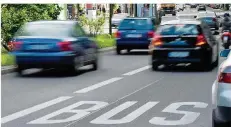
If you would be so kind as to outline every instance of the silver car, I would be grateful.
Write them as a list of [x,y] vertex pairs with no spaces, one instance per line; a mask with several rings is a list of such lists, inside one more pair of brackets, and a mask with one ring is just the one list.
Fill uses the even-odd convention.
[[226,49],[221,52],[221,57],[227,57],[227,59],[221,64],[219,69],[217,78],[214,83],[212,89],[212,93],[213,115],[212,114],[213,122],[213,127],[231,127],[231,56],[230,49]]

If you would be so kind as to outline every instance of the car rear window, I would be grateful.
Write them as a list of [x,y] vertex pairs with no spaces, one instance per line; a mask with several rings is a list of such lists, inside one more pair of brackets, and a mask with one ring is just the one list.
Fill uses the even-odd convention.
[[162,35],[197,35],[199,34],[198,27],[197,25],[193,24],[183,24],[177,25],[173,24],[175,25],[162,25],[157,29],[156,33]]
[[151,29],[151,22],[150,22],[146,19],[125,19],[120,23],[119,28],[121,30],[142,30]]
[[57,24],[45,23],[43,24],[27,24],[22,27],[17,31],[16,36],[68,36],[72,33],[71,32],[72,25],[68,24]]

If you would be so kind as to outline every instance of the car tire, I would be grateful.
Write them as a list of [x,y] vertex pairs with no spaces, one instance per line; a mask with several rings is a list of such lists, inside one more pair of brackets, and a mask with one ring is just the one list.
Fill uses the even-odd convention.
[[152,65],[152,70],[154,71],[158,70],[158,68],[160,64],[155,62],[153,62]]
[[[201,70],[204,71],[211,71],[213,68],[212,57],[213,56],[209,55],[211,57],[206,58],[206,56],[200,65],[202,65],[202,66]],[[209,54],[211,54],[210,52]]]
[[72,64],[69,68],[69,70],[73,73],[77,73],[78,72],[80,67],[84,66],[84,56],[75,56],[73,59],[73,63]]
[[130,53],[131,49],[127,49],[127,52]]
[[215,62],[213,63],[213,67],[217,67],[219,63],[219,57],[217,55],[217,58]]
[[92,63],[93,66],[92,70],[95,71],[98,69],[98,60],[96,60],[98,59],[94,60],[93,65]]
[[119,56],[121,54],[121,50],[118,46],[116,49],[116,52]]
[[17,69],[16,67],[16,71],[20,77],[21,76],[23,75],[24,68],[20,65],[18,65]]

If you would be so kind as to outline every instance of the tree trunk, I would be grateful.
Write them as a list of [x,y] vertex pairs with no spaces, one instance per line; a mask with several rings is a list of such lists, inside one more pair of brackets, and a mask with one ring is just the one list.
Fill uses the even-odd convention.
[[109,11],[110,9],[109,16],[109,34],[112,35],[112,23],[111,25],[112,21],[113,9],[113,4],[110,4]]

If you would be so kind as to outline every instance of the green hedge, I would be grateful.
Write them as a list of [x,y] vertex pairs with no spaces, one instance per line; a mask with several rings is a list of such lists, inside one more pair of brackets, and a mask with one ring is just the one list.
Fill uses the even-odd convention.
[[1,65],[3,66],[10,65],[14,65],[15,63],[14,58],[15,57],[11,55],[6,53],[1,53]]
[[115,46],[115,37],[110,35],[111,34],[100,34],[102,35],[97,35],[94,39],[99,47],[100,48],[112,47]]

